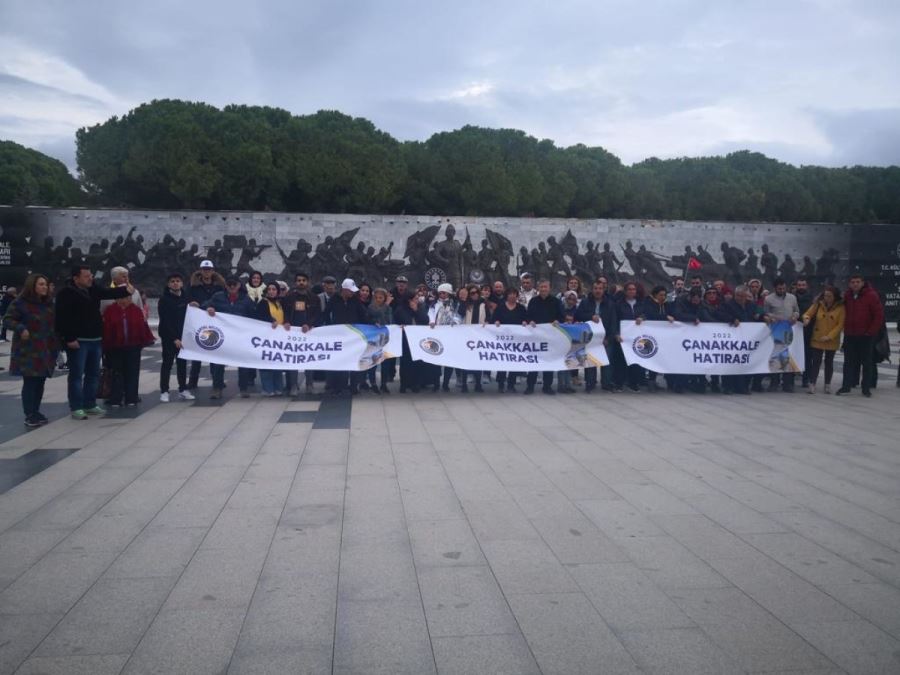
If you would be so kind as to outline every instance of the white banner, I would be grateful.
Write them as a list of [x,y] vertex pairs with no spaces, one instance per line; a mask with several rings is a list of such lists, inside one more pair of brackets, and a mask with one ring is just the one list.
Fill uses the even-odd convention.
[[684,324],[679,322],[645,321],[638,325],[633,321],[621,321],[622,348],[628,365],[636,364],[658,373],[722,375],[785,373],[797,373],[803,371],[804,357],[803,327],[799,322],[792,326],[787,320],[768,324],[755,322],[742,323],[737,328],[723,323]]
[[546,324],[529,327],[518,325],[467,325],[445,326],[405,326],[411,358],[437,365],[469,370],[506,371],[554,371],[608,365],[608,358],[603,344],[604,334],[602,323],[584,323],[552,325]]
[[377,327],[373,325],[340,325],[316,327],[304,334],[299,327],[292,327],[289,331],[280,326],[274,329],[268,322],[220,313],[211,318],[204,310],[188,306],[182,337],[182,347],[178,358],[249,368],[276,370],[308,370],[363,371],[387,359],[398,357],[402,354],[402,333],[399,326]]

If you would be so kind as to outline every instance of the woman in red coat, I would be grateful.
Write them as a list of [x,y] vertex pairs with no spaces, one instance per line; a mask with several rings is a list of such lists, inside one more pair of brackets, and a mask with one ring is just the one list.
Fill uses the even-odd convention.
[[132,302],[131,295],[117,300],[106,308],[103,314],[103,347],[112,377],[110,395],[106,403],[113,407],[121,407],[123,400],[126,406],[132,407],[137,405],[141,356],[142,348],[153,344],[155,340],[144,317],[143,311]]

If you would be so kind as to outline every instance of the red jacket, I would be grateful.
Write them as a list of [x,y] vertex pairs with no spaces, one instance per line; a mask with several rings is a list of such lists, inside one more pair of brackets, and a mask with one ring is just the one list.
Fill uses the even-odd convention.
[[849,336],[866,336],[877,337],[884,322],[884,311],[877,292],[867,284],[864,285],[855,299],[852,290],[845,291],[844,301],[846,316],[844,326],[844,335]]
[[118,303],[114,303],[105,309],[103,316],[103,328],[102,345],[104,350],[117,349],[128,347],[143,347],[152,344],[155,340],[140,308],[132,303],[123,309]]

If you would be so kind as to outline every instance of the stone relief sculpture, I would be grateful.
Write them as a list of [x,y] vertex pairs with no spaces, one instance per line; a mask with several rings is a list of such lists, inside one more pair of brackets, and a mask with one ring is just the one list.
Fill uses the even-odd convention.
[[[27,261],[30,268],[43,270],[62,283],[73,264],[86,264],[102,274],[115,266],[129,267],[135,283],[153,293],[162,288],[170,272],[190,273],[207,257],[221,273],[247,276],[259,268],[267,280],[292,277],[300,271],[309,274],[314,284],[327,275],[388,287],[403,273],[413,285],[424,282],[433,288],[446,281],[458,288],[461,284],[502,282],[506,286],[518,284],[518,275],[527,272],[550,280],[555,292],[564,288],[568,277],[577,276],[585,286],[602,274],[614,285],[634,278],[647,286],[670,285],[672,276],[698,273],[706,280],[723,279],[730,287],[757,277],[770,289],[775,276],[784,276],[789,282],[804,274],[817,286],[834,282],[841,261],[838,249],[827,247],[819,256],[803,255],[799,265],[789,252],[779,261],[767,244],[743,249],[723,240],[718,244],[718,259],[712,255],[708,243],[684,245],[683,252],[669,255],[649,249],[647,244],[625,240],[620,258],[610,241],[580,241],[570,228],[563,236],[553,235],[516,248],[508,235],[486,227],[482,238],[475,243],[468,227],[461,242],[455,225],[447,221],[426,226],[407,236],[402,255],[395,255],[393,241],[384,246],[363,240],[359,226],[325,238],[315,245],[303,237],[287,248],[277,240],[265,243],[241,234],[223,234],[206,247],[166,234],[150,245],[134,226],[123,235],[104,237],[76,248],[70,235],[58,242],[51,236],[18,245],[27,249]],[[272,266],[272,253],[280,264]]]

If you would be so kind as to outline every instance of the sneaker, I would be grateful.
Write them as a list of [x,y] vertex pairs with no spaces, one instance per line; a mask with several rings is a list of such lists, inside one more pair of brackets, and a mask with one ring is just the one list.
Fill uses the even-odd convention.
[[217,400],[222,398],[222,390],[217,388],[213,388],[210,394],[210,399],[213,400]]
[[76,410],[72,410],[71,415],[72,419],[79,420],[86,420],[88,416],[85,410],[80,409]]
[[851,390],[849,389],[851,388],[842,387],[841,388],[837,390],[836,395],[841,396],[839,395],[849,394]]
[[170,401],[170,395],[168,391],[164,392],[161,392],[160,397],[160,402],[163,403],[169,403]]
[[133,408],[137,406],[137,403],[135,402],[131,402],[124,404],[129,408]]
[[27,417],[24,421],[24,425],[29,428],[35,428],[41,426],[42,424],[41,420],[35,417]]
[[105,415],[107,411],[103,407],[99,406],[94,406],[94,407],[84,410],[84,414],[91,416],[100,416]]
[[824,387],[824,393],[827,394],[831,394],[831,388],[830,384],[825,384]]
[[195,400],[195,396],[188,390],[179,392],[179,396],[180,400],[185,400],[190,401]]
[[808,394],[815,394],[815,385],[813,384],[809,384],[807,390],[808,388]]
[[245,389],[240,391],[240,397],[245,399],[250,397],[250,392]]

